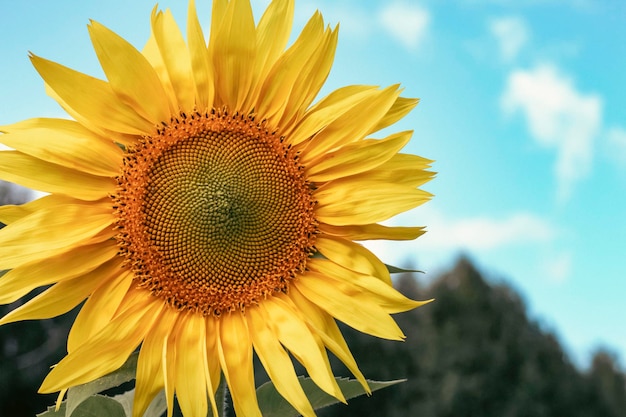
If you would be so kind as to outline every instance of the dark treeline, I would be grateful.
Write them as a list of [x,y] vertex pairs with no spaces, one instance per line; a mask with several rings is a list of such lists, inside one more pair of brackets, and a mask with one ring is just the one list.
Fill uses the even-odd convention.
[[426,288],[420,288],[414,279],[407,275],[400,277],[397,285],[403,293],[415,299],[436,298],[435,302],[413,311],[397,315],[396,319],[407,336],[405,343],[384,341],[368,337],[345,327],[344,332],[356,358],[367,378],[378,380],[406,378],[407,382],[375,393],[370,398],[360,397],[350,401],[349,406],[341,405],[333,406],[319,412],[322,417],[380,416],[391,417],[424,416],[451,417],[562,417],[611,417],[626,416],[626,378],[612,355],[604,351],[596,352],[589,370],[581,371],[571,363],[554,335],[541,329],[538,324],[528,319],[525,307],[517,294],[506,285],[489,285],[468,260],[462,258],[451,271],[441,276]]
[[[436,298],[435,302],[413,311],[397,315],[396,319],[407,336],[405,343],[380,340],[343,327],[348,344],[367,378],[376,380],[409,379],[403,383],[377,392],[371,397],[361,397],[351,400],[348,407],[341,404],[320,410],[319,417],[405,417],[409,416],[442,417],[597,417],[626,417],[626,377],[611,354],[604,351],[597,352],[588,370],[579,370],[571,363],[556,338],[527,317],[526,308],[516,293],[506,286],[489,284],[468,260],[460,260],[452,270],[436,279],[428,286],[422,287],[409,275],[400,276],[396,284],[401,292],[414,299]],[[76,310],[61,317],[49,320],[16,323],[0,327],[0,417],[32,417],[54,403],[56,395],[36,395],[37,389],[51,366],[65,355],[65,340]],[[25,301],[21,300],[11,306],[0,306],[1,316]],[[339,364],[334,364],[338,375],[349,376],[348,371]],[[0,184],[0,203],[7,203],[6,189]],[[13,194],[10,201],[20,200]]]

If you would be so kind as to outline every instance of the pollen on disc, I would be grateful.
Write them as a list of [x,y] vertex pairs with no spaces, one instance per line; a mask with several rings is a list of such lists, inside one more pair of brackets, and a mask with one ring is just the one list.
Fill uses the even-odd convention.
[[283,144],[282,138],[251,117],[214,111],[203,114],[181,115],[151,137],[143,138],[138,145],[128,150],[124,160],[123,173],[119,177],[115,203],[118,229],[117,240],[129,266],[134,270],[137,284],[146,288],[175,308],[219,316],[223,312],[241,309],[277,292],[287,292],[290,280],[303,271],[312,251],[317,230],[312,192],[295,152]]

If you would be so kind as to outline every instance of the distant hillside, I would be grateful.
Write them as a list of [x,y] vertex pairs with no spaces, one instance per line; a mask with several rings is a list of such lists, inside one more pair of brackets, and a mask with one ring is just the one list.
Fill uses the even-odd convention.
[[612,357],[606,352],[598,352],[588,373],[582,372],[574,367],[553,335],[544,331],[527,317],[525,307],[516,293],[504,285],[490,286],[468,260],[463,259],[448,273],[443,275],[427,288],[420,288],[409,275],[399,278],[398,287],[403,293],[415,299],[436,298],[435,302],[413,311],[398,315],[397,319],[408,339],[403,343],[378,340],[344,328],[349,345],[367,378],[382,380],[408,378],[407,382],[375,393],[371,398],[360,397],[349,402],[349,406],[339,405],[321,411],[320,416],[329,417],[382,417],[432,416],[441,417],[618,417],[626,416],[626,376],[618,370]]

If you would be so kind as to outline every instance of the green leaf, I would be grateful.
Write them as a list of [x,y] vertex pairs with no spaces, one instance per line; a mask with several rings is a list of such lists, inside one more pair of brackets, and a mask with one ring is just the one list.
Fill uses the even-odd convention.
[[99,393],[111,388],[116,387],[135,378],[136,374],[136,370],[138,353],[133,353],[122,367],[115,371],[96,380],[86,384],[70,388],[68,392],[67,401],[67,417],[71,416],[74,411],[81,403],[94,394]]
[[[271,381],[260,386],[257,390],[257,396],[260,408],[264,417],[296,417],[300,415],[277,391]],[[323,392],[310,378],[298,377],[304,391],[312,405],[314,409],[318,409],[335,404],[341,401]],[[344,395],[347,400],[365,394],[362,386],[357,380],[345,378],[335,378]],[[374,391],[407,381],[403,379],[402,380],[384,381],[367,381],[372,391]]]
[[405,269],[391,265],[385,264],[385,266],[388,270],[390,274],[399,273],[424,273],[424,271],[413,269]]
[[51,406],[49,406],[45,412],[36,415],[36,417],[65,417],[66,413],[66,404],[67,403],[63,402],[60,407],[58,411],[55,411],[55,405]]
[[119,402],[110,397],[99,395],[89,396],[85,401],[80,403],[70,416],[73,417],[127,417],[123,407]]
[[[152,401],[144,413],[142,417],[161,417],[167,410],[167,404],[164,390],[161,390]],[[113,397],[111,397],[122,405],[127,416],[131,417],[134,400],[135,391],[134,389]]]

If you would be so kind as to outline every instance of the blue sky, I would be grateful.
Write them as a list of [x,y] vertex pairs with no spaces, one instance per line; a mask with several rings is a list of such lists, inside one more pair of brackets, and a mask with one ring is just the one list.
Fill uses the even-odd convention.
[[[461,253],[468,255],[493,281],[505,280],[522,293],[533,317],[557,334],[578,363],[585,365],[593,349],[606,345],[626,360],[626,332],[623,327],[626,265],[623,252],[626,247],[626,28],[626,4],[621,0],[434,0],[414,1],[302,0],[296,3],[295,29],[299,29],[317,8],[331,25],[340,24],[339,48],[333,69],[323,93],[347,84],[403,84],[406,96],[421,97],[421,104],[392,130],[415,129],[414,137],[406,150],[436,160],[437,178],[424,188],[435,194],[433,202],[392,220],[390,224],[427,225],[429,233],[412,243],[370,245],[387,263],[416,266],[427,271],[425,279],[450,266]],[[43,85],[27,59],[27,50],[90,74],[102,77],[85,28],[90,18],[105,24],[141,48],[147,38],[152,0],[92,2],[70,1],[0,0],[0,57],[0,125],[36,116],[65,117],[57,105],[44,95]],[[183,0],[163,0],[159,7],[171,7],[182,26],[186,15]],[[208,29],[210,2],[197,0],[202,19]],[[268,1],[253,0],[257,18]]]

